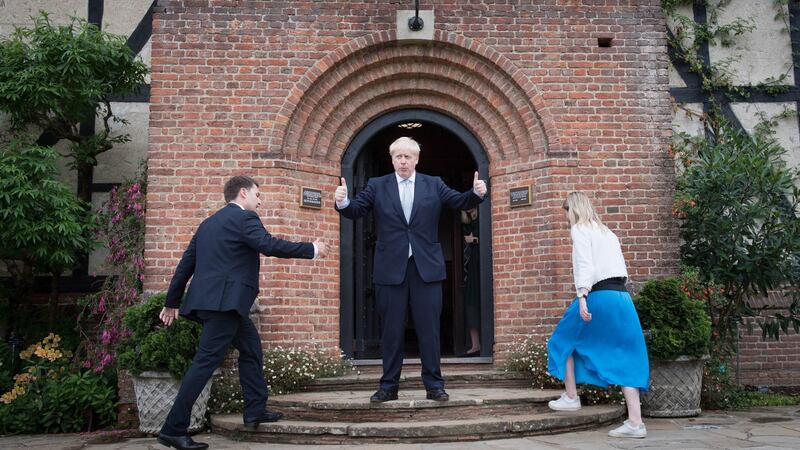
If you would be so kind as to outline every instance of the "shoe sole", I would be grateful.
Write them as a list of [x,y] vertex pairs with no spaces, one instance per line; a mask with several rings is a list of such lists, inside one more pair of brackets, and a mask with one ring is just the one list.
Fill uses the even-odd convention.
[[431,400],[439,402],[442,402],[449,401],[449,398],[445,398],[435,399],[430,397],[426,397],[427,400]]
[[370,403],[381,403],[389,401],[398,400],[398,397],[391,397],[385,400],[376,400],[370,399]]
[[576,407],[555,407],[549,404],[548,403],[548,407],[552,410],[557,411],[565,411],[569,412],[576,411],[580,410],[582,408],[580,406]]
[[172,444],[164,440],[163,440],[159,437],[158,436],[157,440],[159,443],[169,448],[172,448]]
[[244,426],[250,428],[254,428],[258,426],[259,424],[264,423],[272,423],[277,422],[282,419],[282,418],[283,417],[272,420],[268,420],[259,422],[244,422]]

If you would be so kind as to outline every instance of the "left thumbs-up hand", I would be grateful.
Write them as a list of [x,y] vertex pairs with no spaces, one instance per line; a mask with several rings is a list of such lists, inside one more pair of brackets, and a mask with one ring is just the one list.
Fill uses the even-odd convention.
[[474,174],[473,190],[478,196],[482,197],[486,194],[487,190],[485,181],[479,178],[479,173],[477,170]]

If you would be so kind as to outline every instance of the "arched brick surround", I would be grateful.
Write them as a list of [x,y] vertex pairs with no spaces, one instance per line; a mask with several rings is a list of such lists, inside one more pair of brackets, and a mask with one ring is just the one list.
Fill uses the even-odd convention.
[[272,146],[281,148],[280,155],[288,159],[303,158],[338,160],[349,141],[358,129],[381,114],[400,108],[419,107],[446,113],[458,119],[480,139],[491,159],[513,159],[539,153],[543,157],[558,141],[549,135],[555,132],[543,105],[541,95],[513,63],[491,48],[470,39],[438,30],[433,42],[417,45],[396,41],[392,32],[376,33],[353,40],[317,62],[295,86],[278,116],[275,137]]

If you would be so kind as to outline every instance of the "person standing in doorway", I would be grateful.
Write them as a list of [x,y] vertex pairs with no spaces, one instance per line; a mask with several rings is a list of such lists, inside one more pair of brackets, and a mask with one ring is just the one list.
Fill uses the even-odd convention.
[[462,229],[464,248],[463,254],[464,262],[464,277],[465,281],[464,296],[464,304],[465,320],[470,338],[470,347],[464,356],[471,357],[479,356],[481,347],[480,342],[480,261],[479,236],[478,208],[472,208],[466,211],[462,211]]
[[406,311],[410,311],[419,343],[422,368],[422,378],[426,391],[426,398],[437,401],[449,401],[440,367],[440,319],[442,307],[442,281],[446,278],[443,252],[438,240],[438,224],[442,208],[467,209],[477,206],[487,193],[486,184],[475,171],[472,190],[460,193],[448,187],[440,178],[416,172],[420,151],[419,143],[408,137],[400,137],[391,144],[389,150],[394,170],[391,174],[369,179],[366,187],[351,200],[348,196],[346,181],[343,177],[335,193],[335,208],[345,218],[356,219],[372,212],[377,229],[373,276],[382,330],[381,341],[383,365],[383,373],[378,390],[371,397],[371,402],[383,402],[397,399],[403,358]]
[[[190,367],[184,376],[177,396],[157,439],[159,443],[182,450],[201,450],[207,448],[207,444],[193,441],[187,432],[193,405],[215,369],[222,363],[231,345],[239,351],[238,365],[240,381],[244,397],[244,426],[254,427],[261,423],[278,421],[283,414],[266,410],[268,390],[263,371],[263,357],[259,333],[248,315],[258,293],[260,254],[284,258],[304,258],[309,259],[327,256],[327,245],[320,240],[310,243],[290,242],[269,235],[255,211],[261,204],[259,186],[252,177],[236,176],[228,180],[224,187],[224,195],[227,205],[201,223],[191,240],[178,265],[169,287],[165,306],[160,313],[160,318],[167,327],[181,316],[198,321],[203,325],[197,352]],[[183,301],[184,291],[190,277],[192,281]]]

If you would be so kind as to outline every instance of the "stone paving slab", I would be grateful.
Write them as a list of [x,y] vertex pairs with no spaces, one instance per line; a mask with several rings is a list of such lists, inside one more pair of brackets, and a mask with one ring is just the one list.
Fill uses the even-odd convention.
[[[608,437],[606,432],[618,424],[609,425],[593,430],[522,438],[468,442],[420,444],[393,444],[341,445],[322,446],[254,443],[237,441],[217,435],[203,434],[195,436],[195,440],[209,443],[214,450],[343,450],[347,449],[364,450],[540,450],[563,449],[611,450],[616,449],[699,449],[710,450],[745,449],[751,450],[800,449],[800,437],[796,436],[800,429],[800,406],[760,408],[741,412],[719,413],[705,413],[694,419],[647,419],[648,437],[642,440],[627,440]],[[113,444],[94,444],[88,443],[93,436],[82,434],[67,434],[63,435],[45,435],[0,437],[0,450],[70,450],[74,449],[109,450],[167,450],[152,438],[131,439]],[[759,420],[767,417],[779,417],[791,419],[785,422],[759,423],[753,419]],[[701,428],[700,425],[716,425],[720,428]]]
[[504,388],[460,388],[447,390],[450,395],[449,402],[439,402],[425,399],[425,390],[407,390],[398,392],[398,400],[381,403],[370,403],[369,399],[370,395],[362,391],[346,391],[312,392],[272,396],[270,400],[271,407],[303,407],[317,409],[394,409],[417,408],[446,408],[463,406],[524,403],[542,403],[558,398],[562,392],[557,390],[543,390]]
[[[531,382],[525,375],[520,373],[481,369],[463,370],[448,370],[443,375],[446,381],[446,388],[449,392],[451,388],[475,385],[484,385],[488,383],[499,386],[531,387]],[[350,389],[359,390],[376,390],[383,373],[371,371],[367,372],[357,371],[346,375],[330,378],[323,378],[312,381],[305,389],[316,391],[333,389],[334,390]],[[411,388],[416,389],[422,387],[422,381],[420,372],[406,370],[400,377],[400,390]]]

